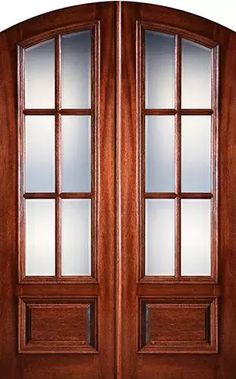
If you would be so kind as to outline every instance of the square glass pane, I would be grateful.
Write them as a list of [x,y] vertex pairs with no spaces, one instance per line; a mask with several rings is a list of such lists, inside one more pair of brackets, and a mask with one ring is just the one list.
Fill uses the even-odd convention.
[[62,104],[63,108],[91,108],[91,30],[76,33],[63,35],[61,43],[62,57]]
[[146,192],[174,192],[175,186],[175,121],[174,116],[146,116],[145,139],[146,169],[145,167],[146,175]]
[[74,199],[72,200],[62,200],[62,275],[67,276],[91,276],[91,199]]
[[175,82],[175,37],[172,35],[146,30],[145,33],[145,103],[146,108],[174,108]]
[[25,70],[25,108],[55,108],[55,44],[54,39],[48,41],[37,44],[24,50]]
[[55,192],[55,133],[54,116],[25,116],[25,160],[26,192]]
[[91,120],[90,116],[63,116],[62,119],[62,192],[91,192]]
[[147,199],[145,209],[146,214],[145,227],[145,275],[148,276],[152,275],[167,276],[173,276],[175,270],[174,265],[175,267],[175,201],[171,199],[164,200],[154,199]]
[[182,200],[181,204],[181,274],[184,276],[211,276],[211,200],[192,200]]
[[183,116],[182,119],[182,170],[182,192],[211,192],[211,180],[212,182],[211,173],[211,116]]
[[26,201],[26,258],[26,276],[55,276],[55,201],[47,199],[43,200],[30,199]]
[[199,44],[183,39],[182,42],[182,108],[211,108],[211,80],[212,50]]

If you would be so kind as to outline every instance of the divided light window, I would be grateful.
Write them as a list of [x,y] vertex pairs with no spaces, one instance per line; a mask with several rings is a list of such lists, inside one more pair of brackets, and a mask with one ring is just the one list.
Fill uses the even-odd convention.
[[20,89],[19,117],[21,165],[20,192],[21,215],[20,224],[20,280],[64,280],[79,276],[88,277],[94,276],[94,255],[92,242],[95,192],[94,165],[94,127],[95,99],[92,81],[95,74],[94,60],[95,50],[95,31],[93,27],[84,30],[55,35],[50,39],[19,47]]
[[150,280],[190,280],[209,280],[216,279],[217,245],[217,47],[189,40],[179,35],[147,29],[142,31],[142,88],[141,92],[143,128],[142,139],[143,158],[142,163],[143,180],[142,188],[143,230],[145,248],[142,257],[141,277]]

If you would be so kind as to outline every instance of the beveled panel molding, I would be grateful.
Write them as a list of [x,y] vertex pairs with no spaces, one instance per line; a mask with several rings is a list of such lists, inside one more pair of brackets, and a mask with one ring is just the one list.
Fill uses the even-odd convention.
[[19,311],[18,328],[19,332],[18,345],[18,352],[21,353],[79,353],[97,353],[97,298],[55,298],[19,297]]
[[217,307],[217,298],[200,298],[196,297],[190,298],[183,297],[181,298],[139,298],[139,347],[138,351],[142,353],[218,353],[218,343],[217,338],[218,332]]

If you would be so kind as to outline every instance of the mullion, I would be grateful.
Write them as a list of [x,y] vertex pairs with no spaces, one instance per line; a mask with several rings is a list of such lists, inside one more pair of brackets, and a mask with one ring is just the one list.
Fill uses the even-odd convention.
[[54,115],[58,114],[65,115],[87,115],[89,116],[93,114],[92,110],[90,109],[83,109],[77,108],[73,109],[59,108],[61,106],[57,105],[56,108],[49,109],[43,108],[36,108],[32,109],[28,108],[24,109],[23,113],[26,115]]
[[56,277],[59,278],[61,277],[61,221],[61,200],[58,195],[60,194],[61,190],[61,116],[59,112],[61,107],[61,36],[57,34],[55,42],[55,108],[56,112],[55,119],[55,173],[56,181],[55,192],[56,196],[55,203],[56,232],[55,239],[55,257]]
[[179,194],[175,192],[146,192],[145,194],[144,192],[144,197],[148,199],[173,199],[177,198],[182,199],[212,199],[213,197],[213,193],[195,192],[184,192]]
[[175,182],[175,191],[177,195],[175,202],[175,264],[175,277],[180,278],[181,274],[181,201],[180,197],[181,193],[181,113],[181,75],[181,39],[179,35],[176,35],[175,40],[175,105],[177,112],[175,119],[175,159],[176,163]]
[[189,108],[182,109],[177,105],[175,106],[177,107],[172,109],[162,108],[157,109],[153,108],[149,108],[144,110],[144,114],[147,115],[174,115],[178,114],[183,115],[194,115],[192,116],[199,115],[212,115],[214,111],[212,110],[214,109],[209,108],[203,109],[205,108],[191,109],[187,109]]

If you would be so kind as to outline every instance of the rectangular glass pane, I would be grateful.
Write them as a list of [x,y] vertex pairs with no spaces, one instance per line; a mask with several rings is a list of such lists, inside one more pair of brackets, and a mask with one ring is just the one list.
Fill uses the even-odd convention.
[[91,192],[91,121],[90,116],[63,116],[62,119],[62,192]]
[[24,50],[25,68],[25,108],[55,108],[55,56],[54,39],[33,46],[28,48]]
[[211,276],[211,208],[210,210],[211,200],[194,200],[182,200],[181,205],[181,274],[188,276]]
[[76,33],[63,35],[62,38],[62,103],[63,108],[91,108],[91,31],[83,31]]
[[55,276],[55,200],[41,200],[31,199],[26,201],[26,266],[26,276]]
[[174,108],[175,68],[175,37],[172,35],[151,31],[146,30],[145,33],[145,98],[146,108]]
[[211,74],[212,54],[212,50],[199,44],[183,39],[182,42],[182,108],[211,108]]
[[175,201],[171,199],[165,200],[147,199],[145,208],[146,210],[145,233],[145,275],[155,275],[174,276],[175,248]]
[[145,137],[146,171],[146,192],[174,192],[175,186],[175,125],[174,116],[146,116]]
[[211,116],[183,116],[182,119],[182,192],[211,192]]
[[91,275],[91,200],[87,199],[80,199],[78,200],[75,199],[71,200],[62,200],[62,275],[67,276],[72,276]]
[[54,192],[55,188],[55,133],[54,116],[25,116],[25,158],[26,160],[25,165],[26,187],[26,192]]

